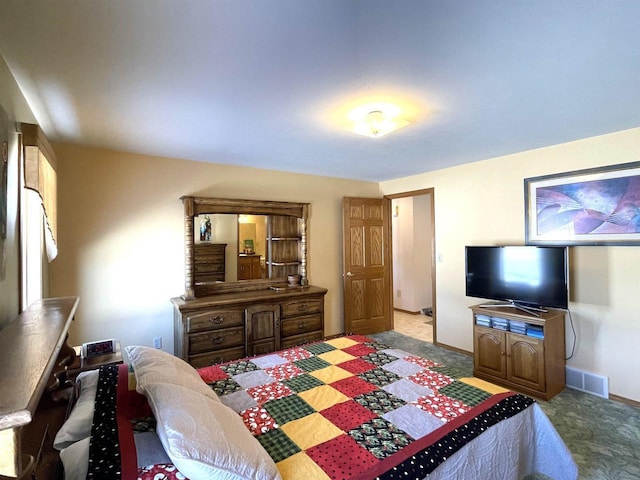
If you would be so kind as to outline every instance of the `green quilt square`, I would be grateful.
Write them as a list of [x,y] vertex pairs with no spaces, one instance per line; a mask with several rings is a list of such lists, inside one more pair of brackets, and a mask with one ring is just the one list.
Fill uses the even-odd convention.
[[463,369],[444,365],[440,366],[434,366],[429,368],[429,370],[440,373],[444,375],[448,376],[454,379],[463,377],[468,376],[468,369]]
[[309,390],[318,386],[324,385],[324,383],[315,377],[308,374],[304,374],[293,378],[280,382],[288,387],[296,393],[298,393]]
[[383,350],[391,348],[387,345],[379,342],[366,342],[363,344],[376,350]]
[[467,405],[472,407],[479,404],[491,396],[489,393],[477,388],[473,386],[456,380],[452,383],[439,389],[440,394],[448,396],[450,398],[462,401]]
[[358,396],[353,399],[361,405],[365,407],[380,416],[403,406],[407,403],[400,398],[384,390],[375,390]]
[[331,351],[336,350],[336,348],[326,343],[315,343],[317,344],[312,344],[303,346],[304,349],[316,355],[317,355]]
[[208,384],[213,391],[219,396],[223,396],[234,392],[243,389],[240,385],[231,378],[219,380]]
[[348,434],[359,444],[379,459],[383,459],[397,452],[412,442],[412,440],[406,433],[399,429],[389,422],[382,418],[375,418],[355,429],[349,431]]
[[362,357],[362,359],[378,366],[382,366],[387,364],[398,360],[398,358],[389,355],[385,353],[375,352]]
[[392,372],[387,371],[380,368],[376,368],[362,373],[357,376],[367,382],[375,385],[381,387],[394,382],[402,378],[396,374]]
[[220,368],[226,373],[231,376],[252,371],[258,370],[258,367],[253,363],[249,361],[244,361],[240,360],[242,361],[233,362],[225,365],[221,365]]
[[265,410],[271,415],[280,426],[282,426],[289,422],[306,416],[316,412],[317,411],[301,398],[297,396],[289,396],[269,401],[264,406]]
[[327,367],[331,365],[331,364],[317,357],[312,357],[304,359],[295,361],[294,364],[304,371],[309,372],[322,369]]
[[280,429],[274,429],[256,437],[263,447],[273,459],[275,463],[285,459],[301,451],[299,447]]

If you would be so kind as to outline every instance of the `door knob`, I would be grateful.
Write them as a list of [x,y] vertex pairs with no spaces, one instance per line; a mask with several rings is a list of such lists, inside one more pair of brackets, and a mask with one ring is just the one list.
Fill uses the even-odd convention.
[[346,275],[347,277],[351,277],[353,274],[351,272],[347,272]]

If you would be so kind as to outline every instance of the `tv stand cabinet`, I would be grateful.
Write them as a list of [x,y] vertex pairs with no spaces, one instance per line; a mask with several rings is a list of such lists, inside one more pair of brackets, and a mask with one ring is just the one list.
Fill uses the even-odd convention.
[[[473,313],[474,351],[474,376],[493,383],[536,397],[549,400],[565,388],[565,311],[550,309],[538,317],[524,313],[512,307],[491,308],[491,304],[470,306]],[[478,325],[477,316],[484,316],[509,321],[522,322],[529,326],[542,328],[543,338],[536,337],[488,326]]]

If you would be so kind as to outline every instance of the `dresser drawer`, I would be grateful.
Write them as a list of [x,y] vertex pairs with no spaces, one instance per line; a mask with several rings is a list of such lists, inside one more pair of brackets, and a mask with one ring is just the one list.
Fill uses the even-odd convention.
[[281,342],[281,348],[284,349],[290,348],[295,346],[313,342],[322,340],[323,336],[323,331],[317,331],[299,335],[283,338]]
[[242,358],[245,357],[244,346],[210,352],[203,354],[189,356],[189,363],[195,368],[199,368],[219,363],[223,363]]
[[208,352],[215,350],[219,350],[244,345],[244,327],[235,327],[226,329],[212,330],[202,333],[190,334],[188,338],[189,346],[189,353],[194,354]]
[[200,312],[187,315],[186,324],[187,333],[192,333],[205,331],[213,329],[218,329],[239,326],[243,325],[243,309],[217,309],[204,312]]
[[281,311],[282,313],[282,318],[294,317],[294,316],[314,314],[322,312],[323,298],[311,298],[309,299],[294,300],[282,303]]
[[194,270],[195,274],[202,274],[218,272],[225,272],[225,266],[224,262],[215,263],[211,262],[212,263],[196,263],[194,266]]
[[322,317],[320,313],[315,315],[303,316],[282,320],[281,325],[282,337],[288,337],[294,335],[321,330],[322,330]]

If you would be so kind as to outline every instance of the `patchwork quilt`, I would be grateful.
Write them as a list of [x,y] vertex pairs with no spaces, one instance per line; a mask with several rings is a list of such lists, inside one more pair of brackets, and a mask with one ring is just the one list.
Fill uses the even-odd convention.
[[313,479],[422,478],[490,426],[514,415],[530,406],[534,400],[474,379],[454,379],[445,365],[392,348],[362,336],[348,336],[298,347],[254,358],[245,359],[199,369],[200,376],[218,395],[222,402],[238,413],[246,426],[273,458],[284,479]]
[[[543,443],[549,446],[549,457],[564,447],[556,432],[541,413],[532,399],[473,378],[455,378],[447,366],[385,345],[363,336],[346,336],[263,355],[202,368],[197,371],[224,403],[241,417],[246,427],[273,459],[284,480],[342,479],[359,480],[369,479],[424,478],[448,460],[447,465],[468,464],[466,456],[452,458],[474,440],[492,427],[505,424],[501,433],[482,436],[517,445],[516,435],[528,430],[544,434]],[[137,394],[131,382],[133,375],[126,365],[106,367],[99,384],[92,434],[89,478],[184,479],[163,452],[143,452],[140,433],[153,428],[153,417],[144,396]],[[502,455],[476,451],[474,456],[493,462]],[[515,457],[512,463],[516,479],[523,460]],[[536,451],[525,443],[514,451]],[[157,460],[141,463],[140,455]],[[529,423],[534,417],[538,428],[534,430]],[[117,408],[114,398],[116,388],[118,393]],[[117,426],[114,432],[114,409]]]

